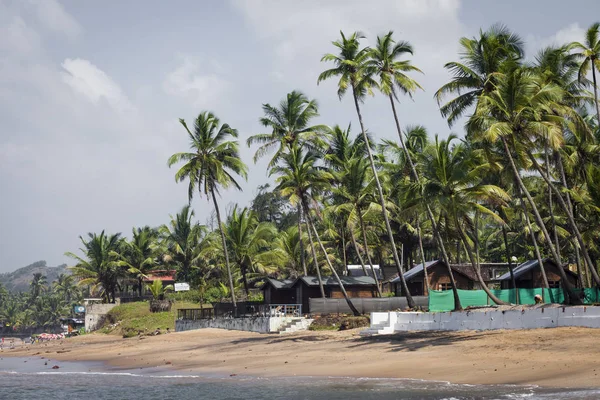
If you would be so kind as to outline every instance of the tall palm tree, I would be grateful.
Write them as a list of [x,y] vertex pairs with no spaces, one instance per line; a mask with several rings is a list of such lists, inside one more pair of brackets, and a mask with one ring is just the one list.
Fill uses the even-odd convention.
[[[339,50],[339,54],[326,54],[320,61],[334,62],[334,67],[321,73],[318,78],[318,82],[335,77],[339,77],[338,86],[338,96],[341,98],[349,88],[351,89],[355,107],[365,143],[369,143],[360,108],[360,103],[366,95],[372,93],[372,88],[378,86],[373,77],[373,69],[369,64],[370,48],[360,48],[360,40],[365,37],[361,32],[355,32],[347,38],[341,31],[341,39],[332,43]],[[370,146],[365,146],[375,181],[382,213],[393,256],[402,285],[405,292],[409,307],[414,308],[415,304],[408,290],[402,269],[402,264],[399,258],[386,207],[386,202]]]
[[[437,135],[434,143],[425,150],[424,155],[425,175],[424,194],[426,202],[435,201],[439,203],[442,211],[452,220],[470,259],[474,271],[481,287],[496,304],[507,304],[495,296],[488,288],[482,277],[479,265],[479,260],[475,257],[471,244],[472,240],[478,254],[478,240],[477,227],[472,218],[472,214],[483,213],[501,225],[505,223],[492,211],[485,207],[482,202],[505,204],[509,197],[502,189],[496,186],[482,183],[482,179],[489,168],[487,164],[483,163],[475,154],[468,152],[465,146],[460,144],[452,145],[457,136],[451,135],[447,140],[439,140]],[[464,226],[469,227],[472,232],[472,238],[468,238]]]
[[[447,118],[450,126],[472,106],[476,104],[480,95],[493,90],[494,84],[494,74],[500,71],[504,63],[508,61],[518,61],[524,56],[524,44],[520,37],[501,24],[495,24],[486,31],[480,31],[478,38],[468,38],[464,37],[460,39],[461,51],[461,62],[447,62],[444,67],[452,73],[453,77],[449,83],[445,84],[435,93],[442,115]],[[457,94],[455,98],[441,105],[445,97],[452,94]]]
[[264,276],[273,271],[264,267],[264,266],[256,261],[259,254],[267,249],[271,241],[277,234],[277,230],[273,224],[263,222],[259,223],[256,213],[246,207],[239,211],[237,204],[227,219],[225,226],[225,235],[235,262],[238,266],[241,273],[246,296],[249,296],[248,274],[251,272],[257,272]]
[[[397,60],[405,54],[413,54],[412,46],[407,41],[395,42],[391,30],[388,34],[377,38],[377,45],[371,52],[371,58],[370,62],[379,78],[379,90],[389,98],[399,139],[410,169],[410,174],[416,183],[420,186],[420,178],[410,154],[405,144],[396,109],[395,102],[398,98],[398,92],[407,94],[411,96],[421,86],[414,80],[405,74],[410,71],[422,72],[407,60]],[[455,304],[455,309],[462,309],[449,259],[433,214],[428,203],[425,203],[427,214],[432,225],[433,231],[445,264],[446,264],[451,282]],[[426,260],[422,257],[422,264],[425,265]],[[416,228],[420,232],[420,227]],[[422,251],[420,256],[424,256]]]
[[582,60],[579,70],[578,79],[582,84],[586,79],[586,77],[591,69],[592,75],[592,80],[596,113],[598,124],[600,124],[600,106],[598,96],[598,89],[597,84],[596,71],[600,71],[600,23],[597,22],[588,28],[585,35],[584,43],[578,42],[574,42],[569,46],[578,52],[575,54]]
[[218,224],[224,253],[226,267],[229,279],[232,303],[236,307],[233,279],[230,268],[228,251],[219,208],[216,196],[220,188],[226,189],[230,187],[240,190],[241,189],[233,174],[238,175],[246,179],[247,175],[247,167],[239,157],[238,132],[227,124],[221,124],[219,119],[211,112],[204,111],[199,114],[195,121],[193,133],[183,119],[179,120],[189,136],[191,152],[174,153],[168,160],[169,167],[181,161],[186,163],[176,172],[175,179],[179,182],[189,178],[188,195],[190,203],[197,187],[199,195],[211,196],[214,204]]
[[[550,87],[539,83],[539,77],[530,70],[515,66],[506,72],[496,75],[497,82],[493,90],[481,96],[474,114],[467,123],[467,130],[477,140],[492,144],[500,142],[518,188],[525,196],[533,212],[535,220],[542,232],[548,247],[556,264],[561,266],[562,262],[560,257],[538,209],[537,205],[524,183],[516,161],[527,157],[525,148],[519,140],[530,135],[539,133],[559,135],[560,131],[553,120],[540,120],[540,116],[556,91],[554,87]],[[569,297],[574,302],[579,301],[563,270],[559,267],[559,272]]]
[[[247,145],[261,144],[254,156],[255,163],[262,157],[275,150],[275,153],[268,164],[268,168],[272,168],[280,161],[282,156],[289,152],[290,147],[299,143],[303,146],[313,149],[320,147],[322,143],[321,134],[328,128],[323,125],[311,125],[313,119],[319,116],[317,100],[310,100],[302,93],[298,91],[291,91],[280,103],[278,108],[267,103],[263,105],[264,116],[260,118],[261,124],[272,132],[253,135],[247,139]],[[297,209],[300,246],[303,248],[302,236],[302,209],[299,203]],[[300,251],[301,262],[306,277],[307,274],[304,251]]]
[[116,290],[118,285],[118,279],[122,276],[122,272],[119,267],[117,260],[114,254],[119,248],[121,237],[121,233],[107,235],[103,230],[100,234],[92,233],[88,233],[88,241],[80,236],[83,247],[79,249],[83,253],[83,257],[70,252],[65,253],[65,255],[77,261],[77,265],[69,267],[75,278],[79,279],[78,286],[91,286],[92,291],[100,290],[101,295],[105,303],[114,303]]
[[[287,154],[283,156],[283,164],[272,168],[270,174],[277,175],[276,181],[283,196],[288,197],[293,205],[300,203],[306,216],[309,236],[309,240],[312,244],[312,234],[315,237],[324,256],[328,266],[336,280],[349,307],[355,315],[360,315],[347,294],[343,284],[337,272],[330,262],[329,256],[321,240],[314,223],[308,201],[313,201],[315,194],[325,189],[329,188],[332,177],[330,173],[324,171],[316,165],[319,158],[319,154],[309,149],[305,150],[301,147],[296,145],[291,147]],[[320,270],[316,253],[313,247],[313,255],[322,296],[325,297]]]
[[[142,295],[143,285],[143,281],[151,271],[157,267],[157,252],[158,248],[157,243],[157,232],[148,226],[140,228],[133,228],[131,241],[123,240],[122,247],[116,255],[119,259],[119,265],[126,268],[129,274],[137,280],[137,289],[140,297]],[[187,281],[187,275],[182,277]]]

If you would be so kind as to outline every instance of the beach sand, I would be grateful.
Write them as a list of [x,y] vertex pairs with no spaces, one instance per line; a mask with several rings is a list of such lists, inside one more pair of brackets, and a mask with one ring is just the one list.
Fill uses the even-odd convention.
[[600,387],[600,329],[574,328],[556,328],[518,331],[456,332],[418,332],[372,337],[361,337],[358,330],[335,332],[301,332],[288,335],[268,334],[212,329],[197,330],[149,337],[123,339],[114,335],[95,334],[0,351],[0,357],[43,357],[61,361],[100,361],[117,368],[146,368],[160,366],[175,370],[215,374],[231,374],[261,376],[333,376],[424,379],[473,384],[532,384],[551,387]]

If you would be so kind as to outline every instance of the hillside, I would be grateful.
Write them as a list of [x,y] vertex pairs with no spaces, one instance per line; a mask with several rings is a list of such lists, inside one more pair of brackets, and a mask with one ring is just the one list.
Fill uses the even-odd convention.
[[66,264],[64,264],[54,267],[48,267],[45,261],[42,260],[8,273],[0,273],[0,281],[9,291],[16,292],[29,290],[29,285],[32,279],[34,273],[41,273],[47,277],[47,281],[50,282],[56,280],[59,275],[65,273],[70,273]]

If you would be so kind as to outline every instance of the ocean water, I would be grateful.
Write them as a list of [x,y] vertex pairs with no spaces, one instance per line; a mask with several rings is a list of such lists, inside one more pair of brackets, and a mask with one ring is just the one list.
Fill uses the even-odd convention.
[[[211,399],[280,399],[293,400],[308,399],[331,400],[374,399],[382,400],[395,399],[447,399],[457,400],[478,399],[600,399],[600,390],[548,389],[533,387],[498,385],[461,385],[438,382],[398,379],[315,378],[309,377],[263,378],[236,376],[211,376],[187,375],[162,369],[124,370],[108,369],[100,364],[86,363],[67,363],[32,357],[28,358],[0,358],[0,400],[49,400],[68,399],[101,400],[158,399],[162,400]],[[52,369],[52,365],[58,365],[60,369]]]

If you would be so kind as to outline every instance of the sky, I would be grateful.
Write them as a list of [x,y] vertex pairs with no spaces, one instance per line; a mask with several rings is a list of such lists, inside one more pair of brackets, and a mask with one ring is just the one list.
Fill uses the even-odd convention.
[[[368,36],[364,44],[374,43],[376,36],[393,29],[395,38],[411,42],[415,51],[412,62],[424,72],[413,77],[425,88],[411,99],[403,98],[398,108],[401,125],[423,124],[431,134],[448,135],[450,131],[432,94],[450,78],[443,63],[458,59],[459,37],[470,37],[500,21],[524,38],[529,59],[543,46],[583,39],[584,30],[600,16],[600,3],[596,0],[563,1],[381,0],[368,2],[357,0],[255,0],[207,1],[183,0],[132,0],[120,2],[65,0],[0,0],[0,272],[10,271],[43,259],[51,266],[71,262],[63,253],[80,248],[79,235],[104,230],[129,236],[133,226],[165,224],[187,201],[187,184],[174,182],[175,168],[169,169],[166,162],[172,153],[188,150],[187,136],[177,119],[192,121],[202,110],[210,110],[239,131],[242,158],[249,166],[249,175],[242,192],[224,191],[220,199],[223,210],[233,204],[248,205],[257,192],[257,186],[269,182],[265,160],[255,164],[251,161],[255,150],[244,145],[250,135],[265,132],[258,121],[263,103],[277,104],[289,91],[300,90],[319,103],[320,116],[316,123],[347,126],[351,122],[355,135],[359,129],[350,96],[339,101],[334,81],[317,84],[317,75],[329,65],[319,62],[322,55],[335,50],[331,44],[340,33],[360,30]],[[367,128],[377,139],[397,137],[389,105],[380,95],[367,99],[362,109]],[[207,199],[195,197],[192,203],[198,220],[204,224],[214,208]],[[462,136],[460,124],[451,131]]]

